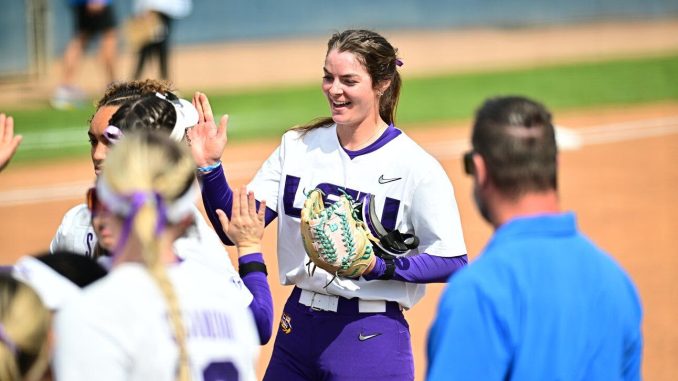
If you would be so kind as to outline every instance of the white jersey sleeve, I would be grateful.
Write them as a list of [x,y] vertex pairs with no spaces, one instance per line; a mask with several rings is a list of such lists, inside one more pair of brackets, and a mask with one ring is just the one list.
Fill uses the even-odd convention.
[[253,191],[256,199],[260,201],[265,200],[267,207],[278,212],[279,191],[285,147],[284,142],[278,147],[277,147],[264,163],[248,186],[248,190]]
[[432,157],[427,166],[427,176],[423,177],[415,189],[409,212],[412,225],[420,241],[418,252],[438,256],[453,257],[467,254],[458,208],[454,194],[454,190],[449,179],[441,165]]
[[49,246],[49,250],[52,254],[59,251],[67,251],[86,256],[92,256],[94,248],[97,242],[97,238],[91,225],[91,214],[86,204],[79,204],[70,209],[64,216]]

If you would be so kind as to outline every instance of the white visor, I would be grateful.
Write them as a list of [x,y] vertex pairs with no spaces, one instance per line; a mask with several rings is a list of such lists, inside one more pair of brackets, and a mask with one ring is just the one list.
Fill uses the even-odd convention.
[[181,141],[185,134],[185,129],[195,126],[198,122],[199,116],[197,110],[191,102],[181,98],[169,99],[164,94],[156,93],[157,96],[170,102],[175,108],[177,119],[174,127],[170,135],[171,138],[176,141]]

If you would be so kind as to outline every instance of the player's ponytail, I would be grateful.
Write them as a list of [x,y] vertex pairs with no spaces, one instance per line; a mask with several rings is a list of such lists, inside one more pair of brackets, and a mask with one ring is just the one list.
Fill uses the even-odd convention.
[[[161,240],[166,239],[162,234],[164,228],[167,224],[178,223],[190,213],[194,201],[192,185],[195,166],[186,148],[173,141],[165,134],[144,130],[128,134],[109,154],[105,163],[105,169],[97,187],[104,203],[115,213],[119,214],[124,220],[121,242],[113,253],[114,257],[119,254],[125,243],[125,226],[129,226],[130,233],[134,234],[140,245],[140,255],[150,274],[156,282],[167,303],[169,320],[173,328],[179,351],[179,380],[188,380],[190,376],[185,330],[178,299],[161,258],[160,245]],[[122,206],[116,208],[116,202],[120,202]]]
[[42,379],[49,364],[49,357],[48,336],[50,324],[50,315],[38,296],[30,287],[14,279],[8,274],[0,274],[0,380],[17,381],[36,381]]

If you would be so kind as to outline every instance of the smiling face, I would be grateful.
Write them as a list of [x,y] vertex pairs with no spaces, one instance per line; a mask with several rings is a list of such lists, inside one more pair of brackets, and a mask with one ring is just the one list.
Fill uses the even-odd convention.
[[98,109],[92,118],[90,123],[90,127],[88,131],[89,140],[91,147],[91,158],[96,175],[99,176],[101,172],[103,162],[105,159],[110,147],[110,143],[103,134],[108,124],[111,117],[120,106],[103,106]]
[[372,79],[365,68],[354,54],[350,52],[341,52],[333,48],[326,56],[322,89],[329,102],[332,118],[337,125],[356,128],[364,124],[374,126],[379,120],[379,109],[377,92],[373,87]]

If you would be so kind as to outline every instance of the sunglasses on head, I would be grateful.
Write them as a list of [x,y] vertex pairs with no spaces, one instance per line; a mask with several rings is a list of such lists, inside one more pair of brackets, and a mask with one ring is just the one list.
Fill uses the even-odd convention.
[[470,150],[463,155],[463,160],[464,172],[468,175],[473,175],[475,172],[475,165],[474,167],[473,157],[476,151]]

